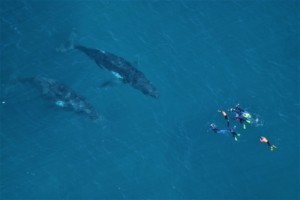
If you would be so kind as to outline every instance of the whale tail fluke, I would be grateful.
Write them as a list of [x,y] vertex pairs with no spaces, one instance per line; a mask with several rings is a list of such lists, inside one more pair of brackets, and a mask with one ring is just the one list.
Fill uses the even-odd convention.
[[56,49],[57,52],[64,52],[74,49],[74,41],[77,36],[77,34],[75,30],[72,30],[67,41],[62,44],[57,48]]

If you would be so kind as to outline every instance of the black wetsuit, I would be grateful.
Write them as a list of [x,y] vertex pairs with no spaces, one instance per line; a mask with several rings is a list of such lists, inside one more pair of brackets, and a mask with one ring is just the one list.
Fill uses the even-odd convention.
[[232,129],[230,129],[230,131],[232,135],[234,138],[238,136],[236,132]]
[[227,123],[227,127],[229,127],[229,119],[227,115],[225,116],[224,117]]

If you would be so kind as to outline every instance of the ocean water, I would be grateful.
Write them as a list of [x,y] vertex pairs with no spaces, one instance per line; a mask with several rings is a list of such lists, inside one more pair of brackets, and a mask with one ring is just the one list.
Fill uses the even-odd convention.
[[[0,0],[0,64],[1,70],[0,199],[213,199],[299,199],[299,77],[299,0],[282,1],[278,0],[253,1],[226,0],[222,1],[116,1]],[[101,69],[91,60],[78,51],[57,52],[57,47],[64,43],[72,32],[76,34],[76,43],[114,53],[133,63],[159,90],[160,98],[156,99],[146,96],[128,85],[124,85],[103,89],[99,87],[101,83],[113,77],[109,72]],[[102,116],[100,121],[93,121],[82,115],[64,111],[48,103],[33,87],[19,83],[19,78],[32,77],[38,75],[49,77],[64,83],[88,100]],[[209,129],[209,123],[215,123],[221,128],[225,128],[225,121],[217,110],[230,108],[238,103],[263,122],[258,127],[247,125],[246,131],[230,117],[231,126],[236,123],[238,131],[241,135],[237,143],[231,136],[213,134]],[[262,134],[278,147],[273,153],[258,139]]]

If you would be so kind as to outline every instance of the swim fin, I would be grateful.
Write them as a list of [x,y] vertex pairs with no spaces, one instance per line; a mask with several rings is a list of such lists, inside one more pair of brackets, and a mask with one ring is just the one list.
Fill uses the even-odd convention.
[[270,148],[271,151],[275,150],[277,147],[274,145],[273,144]]

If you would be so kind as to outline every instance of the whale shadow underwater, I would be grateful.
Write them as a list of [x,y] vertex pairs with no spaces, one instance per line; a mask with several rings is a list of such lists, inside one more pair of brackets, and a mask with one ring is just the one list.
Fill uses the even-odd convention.
[[48,100],[54,105],[67,111],[71,111],[88,116],[90,119],[97,120],[100,116],[96,110],[84,97],[79,95],[70,88],[64,84],[52,79],[40,76],[34,76],[36,77],[24,78],[18,80],[24,84],[29,84],[33,86],[39,90],[44,98]]
[[[86,47],[82,45],[74,45],[73,42],[75,34],[71,34],[70,39],[63,45],[57,49],[57,51],[64,52],[71,49],[76,49],[82,52],[87,55],[90,59],[94,60],[100,68],[105,69],[109,71],[120,81],[125,84],[129,84],[134,88],[142,92],[144,95],[152,97],[156,99],[159,98],[159,94],[157,90],[153,84],[146,78],[145,74],[140,71],[135,67],[128,61],[121,57],[105,51],[97,49]],[[116,83],[112,81],[110,82],[106,82],[101,86],[105,86]]]

